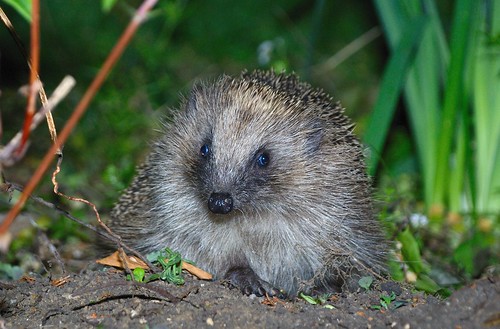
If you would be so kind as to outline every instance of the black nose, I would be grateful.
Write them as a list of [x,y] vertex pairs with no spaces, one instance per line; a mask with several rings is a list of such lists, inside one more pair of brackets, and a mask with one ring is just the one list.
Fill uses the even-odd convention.
[[212,193],[209,198],[208,201],[208,206],[210,210],[214,213],[221,214],[226,214],[230,212],[232,210],[233,206],[233,199],[229,193]]

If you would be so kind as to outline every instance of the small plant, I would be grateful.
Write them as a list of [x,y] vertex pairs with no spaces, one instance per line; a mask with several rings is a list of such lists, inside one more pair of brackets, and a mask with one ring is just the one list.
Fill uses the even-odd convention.
[[19,266],[15,266],[8,264],[0,262],[0,279],[14,280],[18,280],[22,276],[24,271]]
[[388,309],[390,304],[394,301],[396,297],[394,292],[390,292],[392,293],[389,295],[381,295],[380,300],[380,305],[386,309]]
[[[134,281],[147,283],[148,282],[159,279],[171,283],[178,285],[182,285],[185,281],[182,275],[182,262],[192,263],[189,261],[183,260],[180,254],[168,248],[163,249],[163,250],[151,253],[147,255],[147,259],[155,265],[160,265],[163,269],[161,272],[146,276],[144,268],[139,267],[135,268],[132,273]],[[129,274],[126,279],[130,280],[132,279]]]
[[158,253],[153,253],[153,257],[152,261],[155,262],[154,257],[156,257],[156,262],[162,266],[163,270],[161,273],[157,273],[152,275],[148,278],[146,282],[158,279],[172,283],[178,285],[184,284],[184,278],[182,275],[182,261],[181,254],[173,251],[168,248],[166,248]]
[[388,295],[383,293],[380,297],[380,301],[378,305],[373,305],[369,308],[376,310],[383,310],[381,309],[388,310],[394,310],[403,306],[407,304],[407,302],[402,300],[396,300],[396,295],[393,291]]
[[380,297],[380,304],[376,305],[372,305],[371,308],[374,309],[379,310],[384,309],[388,310],[390,305],[396,298],[395,293],[393,292],[389,295],[382,294]]
[[328,300],[330,296],[330,294],[324,294],[316,296],[310,296],[305,294],[301,292],[300,294],[299,292],[299,297],[306,301],[308,303],[314,305],[323,305],[323,307],[328,309],[332,309],[336,308],[334,306],[329,304],[325,304]]
[[177,285],[181,285],[185,283],[182,273],[182,259],[180,253],[175,252],[168,248],[164,248],[166,249],[148,255],[147,258],[154,263],[160,264],[163,269],[162,273],[157,273],[150,276],[145,282],[148,282],[153,280],[160,279]]
[[134,279],[134,281],[139,282],[144,282],[145,275],[145,271],[143,268],[139,267],[136,267],[132,272]]

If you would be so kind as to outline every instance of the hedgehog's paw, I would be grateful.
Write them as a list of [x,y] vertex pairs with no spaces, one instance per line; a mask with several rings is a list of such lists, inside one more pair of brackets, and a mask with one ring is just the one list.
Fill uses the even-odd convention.
[[251,268],[247,267],[235,267],[228,270],[224,278],[230,282],[230,284],[240,289],[244,294],[249,295],[254,294],[259,297],[266,295],[271,297],[275,296],[282,299],[286,298],[286,294],[266,281],[262,280]]

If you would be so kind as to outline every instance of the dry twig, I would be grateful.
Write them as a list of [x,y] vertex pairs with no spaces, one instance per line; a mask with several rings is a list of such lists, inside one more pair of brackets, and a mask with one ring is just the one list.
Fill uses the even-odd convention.
[[26,186],[20,198],[11,209],[0,226],[0,235],[5,233],[14,219],[18,214],[48,168],[53,159],[53,156],[63,143],[65,142],[80,119],[85,112],[88,106],[114,65],[121,55],[139,26],[145,19],[148,12],[156,4],[157,0],[145,0],[136,12],[134,16],[101,68],[93,81],[76,107],[73,113],[62,130],[57,140],[47,152],[41,162],[37,169]]
[[[44,206],[54,210],[65,217],[94,232],[102,237],[111,241],[115,243],[120,247],[141,259],[154,272],[157,268],[149,262],[146,257],[134,249],[130,247],[121,241],[121,239],[114,234],[111,235],[104,231],[97,228],[90,224],[86,223],[70,214],[69,212],[52,203],[49,202],[37,196],[30,195],[30,199]],[[0,190],[6,191],[10,194],[14,190],[21,192],[23,192],[23,188],[19,185],[14,183],[5,182]]]
[[[74,78],[70,76],[66,76],[54,91],[50,98],[46,101],[44,106],[34,115],[30,129],[33,130],[40,124],[46,114],[51,112],[58,105],[60,101],[66,97],[75,84]],[[11,166],[21,159],[16,153],[16,150],[20,148],[22,132],[18,132],[9,142],[7,145],[0,150],[0,164],[3,166]]]

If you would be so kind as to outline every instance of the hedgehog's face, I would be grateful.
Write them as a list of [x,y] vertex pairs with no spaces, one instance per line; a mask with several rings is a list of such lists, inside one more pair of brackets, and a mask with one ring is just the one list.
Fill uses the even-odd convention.
[[261,134],[252,133],[249,127],[257,122],[246,122],[243,118],[227,113],[235,109],[229,108],[223,108],[219,113],[215,113],[209,122],[210,127],[202,139],[197,144],[193,144],[192,151],[197,160],[193,162],[196,173],[194,182],[201,200],[213,214],[225,214],[249,211],[266,205],[262,200],[271,199],[268,195],[278,193],[280,175],[283,175],[279,159],[278,145],[274,144],[266,135],[265,131]]
[[[226,214],[232,211],[235,204],[241,208],[242,203],[241,196],[251,197],[255,200],[255,195],[268,184],[269,174],[268,167],[271,161],[270,155],[268,151],[264,149],[257,150],[254,155],[250,156],[247,163],[244,168],[234,168],[237,170],[231,170],[231,168],[227,168],[215,175],[213,173],[217,171],[211,144],[206,143],[201,146],[199,153],[201,160],[199,166],[200,184],[204,189],[209,191],[208,204],[208,209],[215,214]],[[232,173],[243,169],[246,174],[240,174],[235,177],[229,177]],[[219,183],[213,184],[214,180]]]
[[189,147],[182,148],[190,152],[186,175],[199,196],[201,201],[212,214],[221,215],[259,211],[265,211],[286,199],[279,195],[285,195],[290,198],[291,191],[297,191],[297,187],[287,188],[297,184],[307,184],[306,179],[310,172],[318,152],[321,141],[322,131],[317,120],[303,120],[292,115],[301,116],[300,112],[286,113],[278,107],[283,105],[273,98],[269,99],[262,98],[248,90],[234,90],[223,97],[216,97],[212,94],[197,96],[196,104],[191,100],[184,118],[188,127],[199,132],[198,138],[190,139]]

